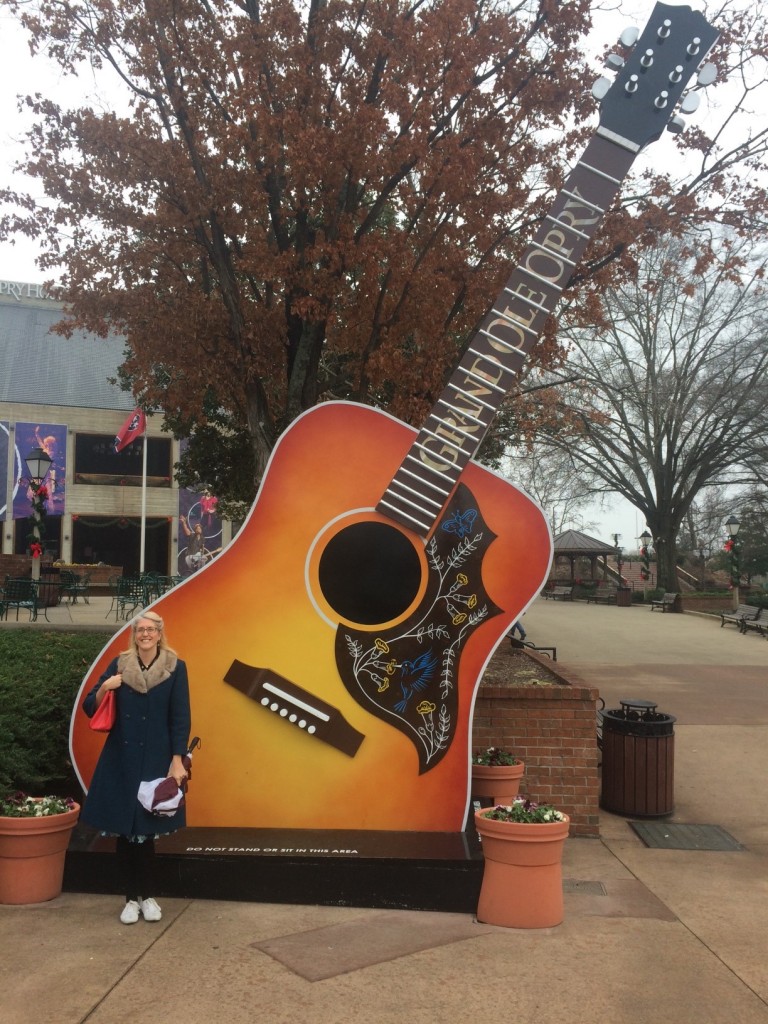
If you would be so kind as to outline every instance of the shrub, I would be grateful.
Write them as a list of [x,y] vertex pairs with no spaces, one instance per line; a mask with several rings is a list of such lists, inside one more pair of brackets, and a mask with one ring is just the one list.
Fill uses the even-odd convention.
[[24,790],[33,793],[72,790],[74,782],[68,747],[69,725],[75,697],[86,671],[105,643],[104,633],[67,633],[25,629],[2,629],[0,633],[0,791]]

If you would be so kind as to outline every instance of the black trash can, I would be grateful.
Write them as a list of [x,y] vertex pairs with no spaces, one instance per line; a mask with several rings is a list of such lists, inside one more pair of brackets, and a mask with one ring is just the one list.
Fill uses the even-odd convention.
[[621,700],[619,709],[603,711],[602,750],[602,781],[601,806],[608,811],[623,815],[642,817],[657,817],[672,814],[674,806],[674,716],[657,712],[655,703],[641,700]]

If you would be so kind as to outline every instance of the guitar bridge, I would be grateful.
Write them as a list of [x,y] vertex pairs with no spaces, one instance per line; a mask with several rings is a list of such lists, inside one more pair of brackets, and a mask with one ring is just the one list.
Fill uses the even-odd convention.
[[289,680],[269,669],[256,667],[234,660],[223,680],[256,702],[262,707],[315,738],[325,742],[349,757],[355,756],[365,736],[349,724],[340,711]]

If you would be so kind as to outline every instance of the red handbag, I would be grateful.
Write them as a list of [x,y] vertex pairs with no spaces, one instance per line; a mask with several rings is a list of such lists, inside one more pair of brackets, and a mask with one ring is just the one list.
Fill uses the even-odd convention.
[[94,714],[89,721],[89,725],[92,730],[99,732],[109,732],[115,723],[116,713],[116,704],[114,690],[108,690],[101,703]]

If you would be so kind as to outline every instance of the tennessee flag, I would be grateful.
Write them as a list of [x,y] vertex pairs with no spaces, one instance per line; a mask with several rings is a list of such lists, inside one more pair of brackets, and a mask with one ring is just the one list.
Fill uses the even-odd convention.
[[146,419],[145,414],[141,409],[137,409],[128,416],[114,440],[114,449],[117,454],[130,444],[138,437],[144,433],[146,426]]

